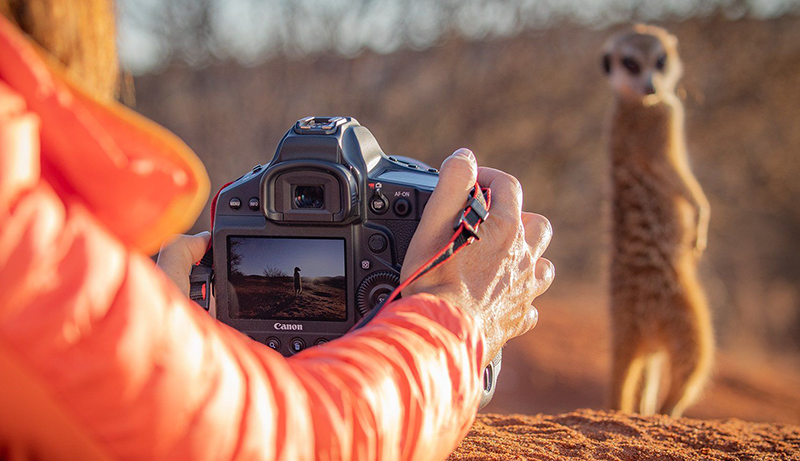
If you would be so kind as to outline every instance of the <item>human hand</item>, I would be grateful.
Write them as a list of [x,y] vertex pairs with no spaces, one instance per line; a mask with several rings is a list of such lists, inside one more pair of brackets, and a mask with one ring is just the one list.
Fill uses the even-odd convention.
[[485,336],[487,350],[486,359],[487,363],[496,355],[507,341],[532,329],[537,324],[538,312],[531,302],[551,285],[555,273],[553,264],[541,256],[550,242],[552,231],[549,221],[541,215],[521,211],[522,203],[522,190],[516,178],[503,172],[489,168],[478,168],[472,151],[460,149],[443,162],[438,184],[426,206],[405,258],[400,279],[405,280],[442,247],[452,235],[455,216],[464,210],[467,197],[477,178],[480,184],[492,189],[492,204],[489,217],[480,227],[480,239],[460,251],[451,259],[408,286],[402,293],[404,297],[423,292],[436,295],[459,307],[477,321]]
[[159,252],[156,265],[161,268],[168,278],[179,287],[185,296],[189,297],[190,281],[190,274],[193,265],[202,258],[206,250],[210,236],[209,232],[205,231],[194,235],[175,235],[163,244]]

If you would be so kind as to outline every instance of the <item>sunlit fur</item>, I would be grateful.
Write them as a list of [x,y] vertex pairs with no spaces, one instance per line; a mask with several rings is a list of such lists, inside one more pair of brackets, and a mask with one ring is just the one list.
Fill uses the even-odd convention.
[[[682,74],[682,64],[677,53],[677,39],[663,29],[653,26],[637,25],[633,30],[618,35],[609,40],[605,50],[611,65],[609,80],[617,96],[634,102],[644,102],[651,105],[658,102],[661,96],[674,95],[676,85]],[[639,66],[640,72],[635,75],[623,66],[624,59],[630,59]],[[666,57],[664,69],[657,69],[658,59]],[[655,94],[647,90],[648,85],[655,89]]]
[[[696,272],[697,260],[706,246],[709,206],[706,198],[690,169],[685,143],[683,107],[674,90],[682,71],[676,39],[661,28],[637,25],[633,30],[613,37],[607,44],[604,65],[616,96],[611,118],[610,142],[613,190],[613,243],[611,263],[611,308],[613,327],[613,352],[611,404],[614,409],[648,414],[657,411],[677,417],[697,399],[710,375],[714,352],[712,323],[706,300]],[[662,368],[667,365],[670,371],[666,392],[659,392]],[[641,71],[634,76],[622,61],[625,57],[635,60]],[[660,56],[667,56],[663,70],[657,69],[656,63]],[[650,92],[646,87],[650,81],[653,86]],[[658,405],[659,395],[663,395],[663,401]]]

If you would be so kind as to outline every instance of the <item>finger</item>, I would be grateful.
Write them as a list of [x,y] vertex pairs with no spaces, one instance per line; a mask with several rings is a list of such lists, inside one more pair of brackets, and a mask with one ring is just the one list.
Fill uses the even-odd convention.
[[552,238],[553,233],[551,224],[547,218],[539,214],[523,212],[522,219],[526,242],[531,248],[531,252],[534,259],[539,259],[548,246]]
[[193,235],[176,235],[163,245],[159,254],[159,261],[163,258],[165,263],[170,263],[175,262],[184,265],[190,265],[200,260],[205,253],[210,237],[210,233],[206,231]]
[[551,285],[555,276],[555,268],[552,262],[545,258],[539,258],[537,261],[534,269],[535,273],[536,285],[534,291],[534,297],[537,297],[543,294]]
[[469,192],[475,184],[477,173],[477,165],[473,152],[463,148],[456,151],[443,162],[438,183],[427,204],[415,235],[422,235],[431,240],[448,239],[452,233],[452,226],[458,213],[462,212],[468,197]]
[[185,295],[188,295],[189,285],[189,275],[193,264],[201,259],[207,247],[210,236],[210,232],[202,232],[194,236],[184,235],[174,236],[169,242],[162,246],[156,263],[173,283],[177,285]]
[[531,305],[532,306],[528,306],[528,310],[525,314],[522,321],[520,321],[518,325],[518,329],[515,336],[520,336],[528,332],[534,328],[538,323],[539,313],[537,308]]
[[505,218],[518,220],[521,212],[523,196],[521,186],[518,180],[513,176],[501,171],[495,169],[484,167],[478,168],[478,181],[483,187],[487,187],[491,188],[492,200],[490,215],[504,216]]
[[190,263],[193,264],[199,261],[204,255],[208,247],[208,245],[211,235],[209,231],[204,231],[192,236],[187,236],[186,243],[187,250],[189,251]]

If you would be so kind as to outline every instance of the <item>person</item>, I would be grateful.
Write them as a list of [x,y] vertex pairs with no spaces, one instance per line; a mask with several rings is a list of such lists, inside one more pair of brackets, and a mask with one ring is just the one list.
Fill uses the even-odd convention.
[[523,211],[520,183],[506,173],[477,166],[474,155],[464,148],[448,157],[407,254],[402,276],[429,258],[450,236],[453,216],[465,205],[453,197],[464,197],[476,179],[493,190],[491,217],[481,227],[482,239],[405,289],[402,299],[385,307],[368,326],[288,359],[219,322],[187,299],[189,266],[201,255],[209,234],[178,237],[165,247],[160,271],[148,256],[167,236],[190,226],[208,196],[208,181],[201,163],[177,137],[113,101],[116,88],[112,6],[102,0],[0,0],[0,291],[3,297],[0,307],[0,457],[14,459],[358,459],[443,459],[466,434],[476,414],[483,367],[509,339],[531,330],[539,316],[531,302],[552,283],[554,268],[542,255],[553,233],[545,217]]

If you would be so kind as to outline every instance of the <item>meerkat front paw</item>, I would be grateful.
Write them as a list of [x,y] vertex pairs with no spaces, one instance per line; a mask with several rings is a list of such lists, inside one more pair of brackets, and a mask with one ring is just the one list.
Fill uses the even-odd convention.
[[707,242],[708,238],[707,233],[700,225],[697,230],[697,234],[693,250],[695,256],[699,258],[705,250],[707,246]]

